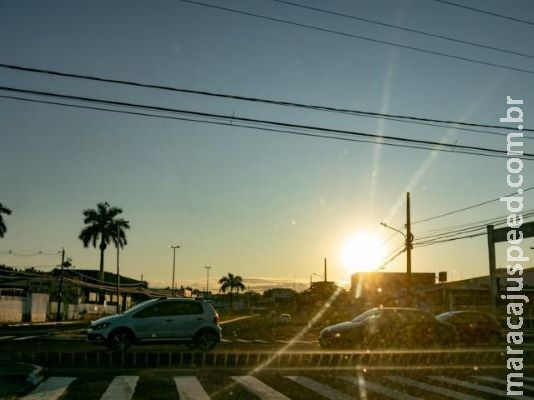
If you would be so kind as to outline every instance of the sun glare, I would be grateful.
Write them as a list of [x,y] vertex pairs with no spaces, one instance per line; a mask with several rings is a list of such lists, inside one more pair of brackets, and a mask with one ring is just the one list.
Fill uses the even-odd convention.
[[377,269],[380,263],[386,255],[386,251],[382,240],[379,235],[366,231],[361,231],[350,237],[344,242],[340,250],[340,257],[342,265],[351,273],[358,272],[373,271]]

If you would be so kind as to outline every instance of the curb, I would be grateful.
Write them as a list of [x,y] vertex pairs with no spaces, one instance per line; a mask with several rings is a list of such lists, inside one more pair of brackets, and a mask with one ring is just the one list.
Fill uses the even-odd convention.
[[44,377],[42,374],[43,370],[43,368],[37,365],[31,364],[34,368],[28,375],[26,381],[33,386],[39,385],[38,384],[43,381]]

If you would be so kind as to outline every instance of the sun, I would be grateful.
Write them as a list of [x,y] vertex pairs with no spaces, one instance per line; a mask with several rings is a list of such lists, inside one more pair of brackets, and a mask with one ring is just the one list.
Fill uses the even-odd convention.
[[377,269],[380,263],[386,256],[386,250],[382,239],[379,235],[369,231],[360,231],[345,240],[340,250],[340,259],[344,268],[351,273],[360,272],[373,271]]

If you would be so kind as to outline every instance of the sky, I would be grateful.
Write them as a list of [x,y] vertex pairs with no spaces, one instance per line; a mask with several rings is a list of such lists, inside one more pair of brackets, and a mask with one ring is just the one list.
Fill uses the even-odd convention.
[[[221,125],[161,117],[184,116],[163,111],[152,117],[0,98],[0,202],[14,212],[5,218],[8,230],[0,242],[0,264],[49,269],[60,263],[58,251],[63,247],[77,268],[98,269],[99,251],[84,247],[78,237],[83,225],[82,211],[104,201],[123,209],[123,217],[131,222],[127,245],[120,255],[121,274],[162,287],[171,285],[173,252],[169,245],[181,245],[176,252],[176,283],[204,288],[207,266],[211,266],[210,289],[226,273],[240,274],[250,287],[303,284],[321,278],[326,257],[331,281],[348,282],[352,272],[369,268],[369,248],[383,260],[403,245],[403,235],[380,225],[381,221],[402,232],[406,219],[406,193],[410,191],[413,222],[513,193],[506,183],[506,159],[313,137],[239,127],[238,120]],[[534,73],[502,68],[376,42],[381,41],[532,71],[534,26],[428,0],[293,1],[322,9],[528,54],[531,58],[426,36],[270,0],[202,2],[271,18],[265,19],[177,0],[151,2],[133,1],[0,1],[0,63],[194,90],[371,112],[505,126],[499,119],[506,116],[506,96],[523,100],[524,126],[533,129]],[[506,150],[506,136],[443,128],[359,116],[76,79],[0,68],[0,86],[232,116]],[[416,272],[446,271],[453,280],[483,275],[489,271],[486,236],[414,248],[412,269]],[[412,225],[415,240],[433,230],[507,216],[505,203],[495,202],[466,211]],[[534,4],[526,0],[510,3],[493,0],[457,0],[462,4],[517,18],[534,15]],[[406,271],[404,253],[383,267],[384,271]],[[532,161],[525,161],[523,189],[534,185]],[[344,244],[356,235],[351,266],[344,258]],[[115,248],[107,249],[105,270],[115,272]],[[506,245],[497,245],[497,266],[505,266]],[[534,191],[524,192],[525,210],[533,209]],[[523,241],[524,254],[532,254],[533,239]],[[52,101],[47,97],[19,93],[25,99]],[[533,152],[532,140],[524,140],[524,152]],[[86,102],[63,100],[67,104],[95,106]],[[110,107],[115,110],[139,112],[138,108]],[[0,90],[0,96],[14,96],[12,92]]]

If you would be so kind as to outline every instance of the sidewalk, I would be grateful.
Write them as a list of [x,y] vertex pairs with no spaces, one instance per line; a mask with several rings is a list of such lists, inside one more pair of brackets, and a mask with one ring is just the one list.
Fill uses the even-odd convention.
[[60,321],[32,322],[10,323],[0,323],[0,328],[25,328],[36,327],[34,328],[43,327],[47,328],[52,327],[70,327],[78,325],[83,326],[88,326],[90,321],[80,320],[76,320],[72,321]]

